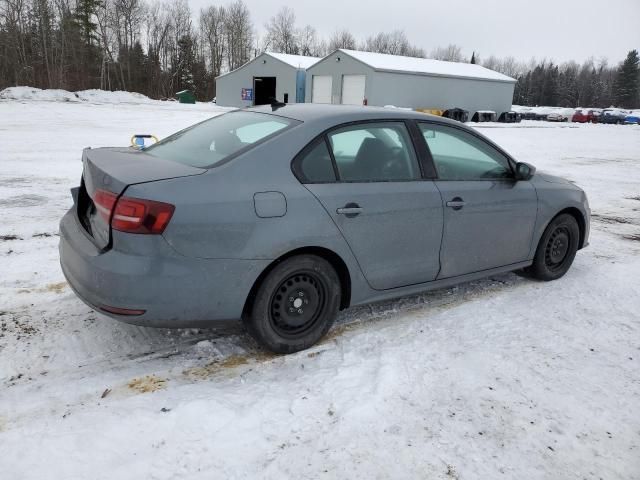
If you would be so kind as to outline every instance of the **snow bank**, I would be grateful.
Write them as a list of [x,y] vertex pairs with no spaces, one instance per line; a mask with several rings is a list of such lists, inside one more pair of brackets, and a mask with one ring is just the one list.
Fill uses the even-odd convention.
[[107,91],[96,89],[91,89],[89,90],[79,91],[75,93],[82,101],[89,101],[97,103],[142,103],[157,102],[142,94],[134,92],[118,91]]
[[0,91],[0,100],[29,100],[42,101],[65,102],[88,102],[109,104],[124,103],[136,104],[157,102],[142,94],[134,92],[116,91],[109,91],[94,89],[72,92],[60,89],[41,89],[33,87],[20,86],[18,87],[10,87]]
[[79,100],[75,94],[61,89],[51,89],[43,90],[38,88],[22,86],[17,87],[10,87],[0,91],[0,99],[7,100],[34,100],[45,101],[68,102],[77,102]]

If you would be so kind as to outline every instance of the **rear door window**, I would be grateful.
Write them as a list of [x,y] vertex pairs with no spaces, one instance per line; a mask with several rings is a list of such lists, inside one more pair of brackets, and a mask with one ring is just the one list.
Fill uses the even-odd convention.
[[415,180],[420,179],[420,171],[412,143],[404,122],[375,122],[355,125],[332,131],[328,136],[339,175],[341,181],[354,182],[398,181]]
[[211,168],[232,156],[249,149],[259,143],[281,133],[289,127],[299,123],[295,120],[262,113],[241,111],[230,112],[200,123],[179,132],[143,150],[150,155],[200,168]]

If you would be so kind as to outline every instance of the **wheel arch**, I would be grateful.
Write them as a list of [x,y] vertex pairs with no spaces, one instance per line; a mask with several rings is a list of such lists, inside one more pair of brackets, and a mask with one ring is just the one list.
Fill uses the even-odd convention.
[[582,249],[584,245],[586,233],[586,220],[583,213],[579,209],[575,207],[569,207],[560,211],[553,217],[550,220],[545,227],[545,230],[552,221],[559,216],[563,214],[568,214],[574,217],[578,223],[580,236],[579,241],[578,249]]
[[244,316],[248,314],[252,306],[257,290],[267,276],[278,264],[287,259],[298,255],[309,254],[318,256],[329,262],[336,272],[339,278],[341,291],[340,310],[348,308],[351,300],[351,276],[348,267],[342,258],[336,253],[328,248],[315,246],[296,248],[282,255],[268,265],[260,274],[253,284],[245,301],[242,315]]

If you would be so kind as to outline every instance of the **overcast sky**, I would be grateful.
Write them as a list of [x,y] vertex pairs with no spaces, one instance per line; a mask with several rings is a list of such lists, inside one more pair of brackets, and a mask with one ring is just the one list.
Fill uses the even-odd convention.
[[[322,37],[327,37],[337,29],[346,28],[359,40],[380,31],[404,30],[410,41],[429,52],[435,47],[454,43],[461,46],[465,55],[470,57],[474,49],[483,59],[493,54],[501,57],[511,55],[521,60],[549,58],[561,61],[572,59],[582,61],[591,56],[596,58],[607,57],[612,64],[621,61],[631,49],[640,49],[640,0],[298,0],[294,1],[272,0],[244,0],[250,11],[255,28],[262,36],[265,23],[283,6],[288,5],[294,9],[299,27],[311,23]],[[230,0],[188,0],[195,15],[202,6],[226,3]]]

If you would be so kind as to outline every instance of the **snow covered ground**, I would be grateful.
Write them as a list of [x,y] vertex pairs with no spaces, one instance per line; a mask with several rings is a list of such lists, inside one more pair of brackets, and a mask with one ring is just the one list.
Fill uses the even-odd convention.
[[222,111],[213,105],[146,102],[139,105],[0,100],[0,479],[384,478],[459,479],[640,479],[640,127],[529,122],[514,125],[484,124],[477,127],[520,159],[574,180],[589,193],[593,215],[591,245],[579,253],[569,274],[558,282],[540,283],[508,274],[451,288],[344,312],[328,338],[311,350],[284,357],[262,353],[240,329],[171,331],[134,327],[103,318],[82,304],[66,286],[57,261],[57,223],[72,201],[68,189],[78,184],[81,173],[80,153],[83,146],[127,145],[132,132],[165,135]]

